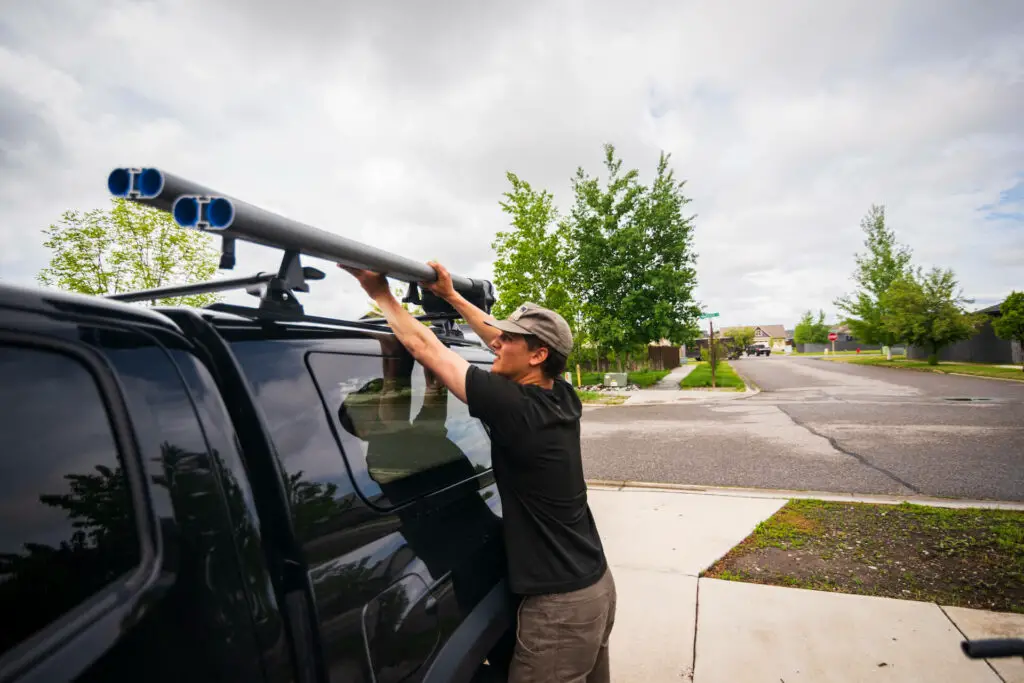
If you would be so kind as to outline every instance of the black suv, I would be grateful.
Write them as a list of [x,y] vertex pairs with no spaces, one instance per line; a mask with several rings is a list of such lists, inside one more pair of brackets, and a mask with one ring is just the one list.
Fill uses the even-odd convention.
[[[382,323],[268,315],[261,309],[225,306],[204,309],[142,308],[101,298],[0,285],[0,614],[0,681],[242,681],[451,682],[481,680],[504,668],[514,636],[514,613],[504,580],[501,505],[492,474],[488,433],[477,419],[409,355]],[[493,356],[484,348],[440,329],[440,338],[471,362],[488,368]]]

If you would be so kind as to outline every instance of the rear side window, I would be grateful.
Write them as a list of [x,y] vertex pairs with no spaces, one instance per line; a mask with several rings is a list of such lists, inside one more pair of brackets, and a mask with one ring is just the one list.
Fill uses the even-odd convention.
[[126,480],[104,402],[93,376],[81,362],[57,352],[0,345],[0,596],[0,614],[4,615],[0,636],[0,656],[91,598],[140,563],[140,548]]
[[490,442],[482,423],[469,415],[467,406],[454,396],[428,371],[409,357],[378,357],[316,352],[308,355],[307,361],[354,472],[364,473],[356,479],[361,492],[369,498],[381,493],[385,499],[382,504],[394,506],[476,476],[490,469]]

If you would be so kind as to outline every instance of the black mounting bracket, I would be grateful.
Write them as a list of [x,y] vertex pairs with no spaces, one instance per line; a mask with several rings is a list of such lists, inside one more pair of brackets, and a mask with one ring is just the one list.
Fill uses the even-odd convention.
[[455,317],[446,317],[434,322],[431,327],[439,334],[448,337],[465,338],[463,331],[458,325]]
[[419,288],[416,283],[408,283],[408,289],[405,296],[403,297],[402,302],[406,303],[410,303],[414,305],[422,305],[422,300]]
[[301,253],[290,249],[284,253],[277,275],[264,286],[246,290],[251,294],[260,298],[259,310],[298,315],[304,315],[304,309],[295,295],[295,291],[310,292],[308,280],[323,280],[326,274],[315,268],[301,266]]
[[233,269],[236,263],[235,247],[236,241],[234,237],[224,236],[222,239],[220,260],[218,268],[228,270]]

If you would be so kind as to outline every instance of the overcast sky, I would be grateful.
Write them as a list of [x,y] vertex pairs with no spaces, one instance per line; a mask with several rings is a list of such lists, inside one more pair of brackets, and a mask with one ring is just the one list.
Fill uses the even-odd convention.
[[[984,306],[1024,286],[1024,4],[1018,0],[911,1],[573,2],[284,2],[265,0],[0,1],[0,278],[29,285],[47,259],[40,231],[67,210],[106,206],[105,178],[111,167],[158,166],[295,219],[420,260],[435,258],[468,276],[490,277],[493,235],[508,224],[498,205],[508,169],[552,193],[567,210],[571,177],[578,165],[598,174],[605,141],[616,144],[627,165],[650,177],[661,149],[668,152],[693,201],[700,301],[726,324],[784,324],[791,328],[803,309],[825,307],[849,288],[854,252],[861,247],[860,219],[873,203],[886,204],[890,224],[923,264],[953,267],[967,294]],[[304,299],[310,313],[356,316],[367,303],[350,278],[332,270]],[[277,256],[260,247],[239,247],[238,274],[275,267]],[[241,293],[231,301],[256,301]]]

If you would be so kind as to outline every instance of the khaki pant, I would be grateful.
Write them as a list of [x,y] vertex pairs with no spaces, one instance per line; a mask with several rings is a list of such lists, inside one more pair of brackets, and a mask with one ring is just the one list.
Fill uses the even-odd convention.
[[596,584],[572,593],[530,596],[523,599],[518,611],[517,640],[509,674],[509,683],[610,683],[610,672],[608,650],[609,637],[613,627],[616,607],[616,590],[610,568]]

